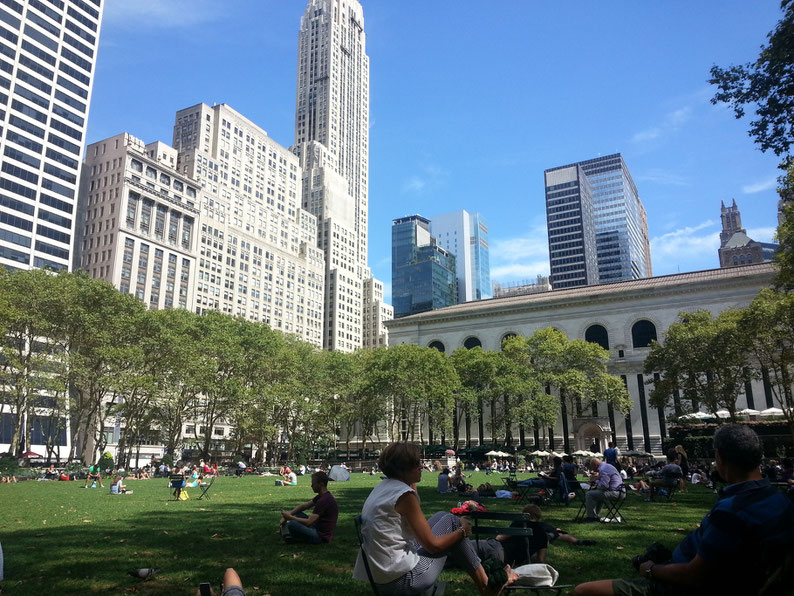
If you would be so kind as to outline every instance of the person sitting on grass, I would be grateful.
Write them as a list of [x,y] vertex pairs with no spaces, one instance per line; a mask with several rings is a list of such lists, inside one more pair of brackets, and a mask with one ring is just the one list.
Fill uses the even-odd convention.
[[90,484],[94,483],[99,482],[100,487],[104,487],[102,480],[100,467],[98,463],[96,463],[89,467],[88,471],[85,486],[82,488],[88,488]]
[[718,501],[697,527],[675,548],[670,561],[645,561],[638,566],[639,578],[594,581],[578,585],[574,591],[574,596],[650,595],[671,594],[686,596],[700,594],[758,594],[767,579],[766,571],[778,565],[794,546],[794,505],[761,475],[759,468],[763,451],[761,443],[755,432],[747,425],[730,424],[718,428],[713,439],[717,470],[727,485],[720,491]]
[[123,477],[120,475],[116,475],[111,482],[110,491],[111,494],[131,494],[134,492],[126,489],[128,488],[122,483]]
[[282,479],[274,481],[276,486],[296,486],[298,483],[297,476],[288,466],[284,466],[282,474]]
[[455,492],[455,488],[450,487],[450,471],[448,467],[444,467],[440,473],[438,477],[437,484],[437,493],[446,493]]
[[[514,582],[518,577],[500,562],[498,569],[494,569],[490,578],[470,542],[464,539],[472,533],[469,520],[440,510],[428,520],[423,515],[415,485],[421,480],[422,468],[420,450],[415,444],[399,442],[388,445],[381,453],[378,464],[386,477],[371,492],[363,506],[361,532],[369,568],[378,593],[384,596],[420,593],[432,587],[442,572],[448,558],[452,559],[472,577],[481,594],[493,595],[500,593],[504,585]],[[354,578],[367,581],[368,577],[360,549],[354,571]],[[486,561],[490,568],[492,561]]]
[[[245,594],[241,580],[236,571],[232,568],[227,568],[225,572],[221,586],[222,586],[222,590],[220,596],[245,596]],[[201,591],[201,587],[196,590],[196,596],[204,596]],[[210,586],[209,592],[210,596],[215,596],[216,594]]]
[[679,454],[674,447],[667,451],[667,463],[657,472],[653,473],[655,477],[649,482],[650,491],[650,495],[647,501],[654,501],[655,494],[661,487],[669,491],[679,486],[683,476],[681,467],[675,462],[678,460]]
[[[332,541],[338,518],[338,505],[334,497],[328,490],[329,477],[326,472],[318,471],[311,475],[311,488],[317,495],[311,500],[299,505],[290,511],[281,511],[280,531],[286,542],[301,541],[313,544],[328,543]],[[313,509],[312,514],[308,516],[302,512],[308,509]]]

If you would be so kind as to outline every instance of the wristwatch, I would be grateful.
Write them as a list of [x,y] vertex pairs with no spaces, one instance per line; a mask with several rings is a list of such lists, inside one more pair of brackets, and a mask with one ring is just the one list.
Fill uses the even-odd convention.
[[656,563],[652,563],[645,571],[645,577],[649,579],[653,579],[652,572],[652,570]]

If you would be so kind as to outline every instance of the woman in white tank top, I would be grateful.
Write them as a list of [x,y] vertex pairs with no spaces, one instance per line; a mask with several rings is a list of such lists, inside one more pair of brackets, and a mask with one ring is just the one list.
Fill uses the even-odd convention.
[[[464,539],[471,533],[469,520],[441,511],[427,520],[422,512],[415,486],[421,479],[422,466],[418,446],[408,443],[393,443],[385,448],[380,457],[379,466],[387,478],[377,485],[366,500],[362,512],[362,537],[371,573],[380,593],[385,596],[401,594],[421,593],[434,585],[444,567],[447,557],[452,557],[453,561],[469,573],[482,594],[498,594],[504,586],[489,587],[486,573],[470,542]],[[367,577],[360,551],[353,577],[366,581]],[[517,578],[507,566],[509,584]]]

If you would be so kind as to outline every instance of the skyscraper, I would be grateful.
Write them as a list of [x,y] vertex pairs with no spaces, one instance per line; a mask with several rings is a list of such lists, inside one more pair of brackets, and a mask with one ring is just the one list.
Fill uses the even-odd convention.
[[440,246],[455,255],[459,303],[488,298],[492,297],[489,260],[488,229],[480,213],[471,214],[464,210],[432,217],[429,230]]
[[436,239],[430,234],[430,220],[418,215],[413,215],[393,220],[392,233],[392,297],[395,318],[450,306],[457,303],[457,282],[455,256],[437,244]]
[[92,89],[103,3],[99,0],[78,0],[42,2],[37,0],[4,0],[0,5],[0,174],[0,266],[15,268],[47,267],[56,270],[71,269],[74,259],[77,193],[83,152],[83,146]]
[[557,289],[598,283],[598,268],[596,254],[595,229],[593,222],[593,189],[581,166],[574,164],[546,170],[544,174],[550,266],[550,278],[553,289]]
[[318,219],[318,245],[325,253],[326,270],[323,344],[324,348],[351,351],[362,345],[363,280],[370,277],[367,260],[369,68],[362,7],[357,0],[310,0],[300,22],[294,151],[300,158],[303,171],[303,207]]
[[[580,279],[576,285],[628,280],[651,276],[652,272],[646,214],[635,185],[621,154],[617,153],[551,169],[546,172],[558,171],[575,166],[581,168],[588,182],[592,207],[592,224],[595,234],[595,247],[597,263],[597,275],[585,282]],[[549,210],[549,194],[547,181],[547,220],[549,224],[551,241],[551,222],[566,219],[565,208],[555,204],[553,214]],[[568,255],[557,254],[557,265],[561,264]],[[555,283],[555,276],[552,270],[552,283],[554,287],[564,287]],[[555,195],[562,196],[558,190]]]

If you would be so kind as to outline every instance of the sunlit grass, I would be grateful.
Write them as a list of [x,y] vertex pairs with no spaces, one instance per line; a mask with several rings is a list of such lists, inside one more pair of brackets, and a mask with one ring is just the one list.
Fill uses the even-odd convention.
[[[191,501],[172,502],[164,480],[125,481],[134,494],[110,496],[107,481],[105,489],[81,489],[82,482],[26,482],[0,485],[0,537],[5,557],[5,580],[1,585],[6,594],[33,594],[52,589],[58,594],[87,593],[193,594],[198,583],[206,580],[217,586],[227,565],[238,570],[249,594],[291,595],[326,594],[370,594],[369,586],[351,578],[357,547],[352,519],[379,478],[355,473],[350,482],[329,485],[340,505],[340,519],[334,543],[326,546],[285,546],[276,533],[280,510],[312,498],[308,477],[301,478],[297,487],[276,487],[269,477],[221,478],[214,483],[209,500],[196,501],[199,489],[190,489]],[[656,539],[672,548],[689,531],[694,528],[714,502],[714,494],[700,487],[690,487],[688,494],[677,494],[673,503],[646,503],[632,494],[624,508],[627,524],[572,524],[577,507],[557,505],[544,507],[545,520],[579,537],[597,540],[595,547],[575,547],[557,542],[550,548],[548,561],[560,571],[560,583],[576,583],[587,580],[631,575],[630,558]],[[457,504],[458,496],[435,493],[435,474],[427,474],[419,487],[423,510],[429,515],[438,510],[448,510]],[[463,572],[445,572],[449,593],[473,594],[477,593]],[[128,577],[126,570],[139,567],[158,567],[163,569],[154,579],[144,582]],[[519,511],[519,504],[508,500],[486,499],[485,505],[492,510]],[[488,481],[498,485],[499,477],[476,473],[470,480],[473,485]]]

